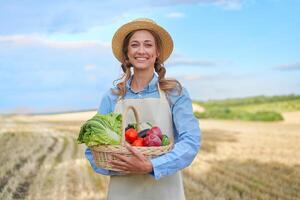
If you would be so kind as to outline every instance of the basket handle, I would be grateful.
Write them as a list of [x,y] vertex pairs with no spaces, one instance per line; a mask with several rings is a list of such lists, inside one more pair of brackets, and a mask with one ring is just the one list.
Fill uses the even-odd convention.
[[125,110],[122,121],[122,135],[121,140],[122,140],[121,142],[122,146],[125,146],[125,134],[126,124],[126,120],[129,110],[132,110],[134,114],[135,119],[137,124],[137,131],[141,130],[140,129],[139,117],[136,109],[132,106],[128,106]]

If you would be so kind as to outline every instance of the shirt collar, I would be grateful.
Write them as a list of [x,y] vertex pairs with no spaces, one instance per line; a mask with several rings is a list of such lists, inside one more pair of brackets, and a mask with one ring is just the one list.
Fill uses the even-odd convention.
[[[149,83],[141,92],[145,91],[150,92],[157,90],[157,88],[158,78],[156,74],[154,72],[152,80]],[[130,92],[137,93],[133,91],[131,87],[131,82],[134,75],[132,75],[128,81],[126,83],[126,89],[132,91]]]

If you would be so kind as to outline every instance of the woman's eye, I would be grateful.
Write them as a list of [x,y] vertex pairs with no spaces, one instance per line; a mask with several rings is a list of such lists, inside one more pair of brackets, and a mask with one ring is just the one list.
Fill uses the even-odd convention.
[[138,44],[131,44],[131,47],[138,47]]
[[152,47],[152,44],[145,44],[146,47]]

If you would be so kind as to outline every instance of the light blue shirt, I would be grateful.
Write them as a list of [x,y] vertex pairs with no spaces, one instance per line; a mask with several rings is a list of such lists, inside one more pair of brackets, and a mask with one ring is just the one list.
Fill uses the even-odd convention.
[[[193,114],[192,101],[186,89],[184,87],[182,92],[179,96],[175,92],[168,96],[173,119],[174,139],[175,143],[174,148],[169,152],[163,155],[150,160],[153,166],[153,172],[150,173],[157,181],[162,177],[171,175],[181,170],[190,165],[200,149],[201,134],[198,121]],[[127,91],[124,99],[159,98],[159,92],[157,88],[158,78],[156,74],[154,74],[152,79],[148,86],[146,86],[141,92],[135,92],[130,88],[132,77],[126,84]],[[97,113],[106,114],[114,111],[118,98],[119,97],[115,95],[109,90],[103,97]],[[121,175],[117,172],[97,167],[93,158],[91,150],[87,147],[85,154],[95,172],[104,175]]]

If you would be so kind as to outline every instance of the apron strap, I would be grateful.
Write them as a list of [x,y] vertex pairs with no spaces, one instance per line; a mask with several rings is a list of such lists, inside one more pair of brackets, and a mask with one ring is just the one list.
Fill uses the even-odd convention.
[[161,101],[165,101],[169,103],[168,104],[170,105],[171,108],[171,103],[167,96],[167,94],[162,90],[161,89],[159,85],[159,83],[157,83],[157,88],[159,93],[160,99]]

